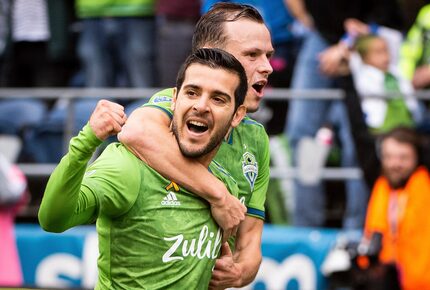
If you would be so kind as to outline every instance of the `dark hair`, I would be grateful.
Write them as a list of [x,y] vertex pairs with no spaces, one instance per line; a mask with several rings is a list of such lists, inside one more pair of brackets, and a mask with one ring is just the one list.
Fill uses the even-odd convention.
[[234,56],[227,52],[220,49],[201,48],[197,50],[192,54],[188,57],[179,70],[176,82],[176,86],[178,93],[182,85],[185,78],[186,71],[190,65],[197,63],[216,69],[223,69],[233,73],[237,75],[239,79],[239,84],[234,93],[235,95],[235,111],[239,106],[243,104],[248,88],[247,79],[245,71],[241,64]]
[[224,22],[233,22],[239,19],[245,18],[255,22],[264,24],[264,21],[260,13],[253,7],[249,5],[243,4],[220,2],[213,5],[209,11],[201,17],[196,25],[192,41],[192,50],[194,51],[205,46],[209,46],[219,48],[224,48],[227,38],[225,31]]
[[380,154],[380,148],[383,142],[387,139],[391,138],[395,140],[400,143],[410,144],[414,149],[417,155],[418,161],[420,163],[422,163],[422,158],[423,140],[420,134],[418,134],[414,128],[401,126],[393,129],[382,135],[378,138],[377,143],[378,154]]

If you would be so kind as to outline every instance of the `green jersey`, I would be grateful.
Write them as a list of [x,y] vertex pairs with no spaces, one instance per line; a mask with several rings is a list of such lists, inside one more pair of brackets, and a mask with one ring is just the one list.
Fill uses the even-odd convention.
[[[248,117],[244,117],[240,125],[233,129],[226,140],[225,139],[214,159],[224,167],[233,177],[237,181],[239,188],[239,199],[244,202],[247,207],[247,215],[253,216],[264,220],[265,216],[265,211],[264,206],[270,175],[269,166],[270,161],[269,140],[267,133],[262,125]],[[172,117],[171,104],[173,89],[165,89],[152,97],[144,106],[156,107],[164,111],[170,118]]]
[[[203,199],[163,177],[145,163],[137,158],[120,143],[114,143],[108,146],[97,160],[86,169],[86,164],[98,142],[88,124],[81,133],[71,141],[69,152],[62,160],[49,180],[39,214],[41,225],[48,229],[61,231],[77,224],[88,223],[95,220],[99,238],[98,281],[96,289],[207,289],[211,276],[215,261],[219,254],[222,237],[221,231],[211,216],[209,204]],[[237,185],[230,175],[214,161],[209,165],[209,170],[226,184],[237,197],[238,190]],[[52,220],[56,220],[54,226],[44,226]]]

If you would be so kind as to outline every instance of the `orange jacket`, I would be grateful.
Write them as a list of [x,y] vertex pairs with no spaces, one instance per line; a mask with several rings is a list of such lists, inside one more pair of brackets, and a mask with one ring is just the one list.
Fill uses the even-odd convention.
[[[376,182],[372,192],[368,207],[365,228],[365,234],[368,235],[373,232],[377,231],[383,233],[382,248],[379,259],[383,262],[395,262],[398,267],[403,290],[430,290],[430,176],[428,171],[423,167],[419,167],[412,175],[407,184],[403,189],[395,190],[391,189],[385,177],[380,177]],[[396,209],[391,206],[394,204],[398,205]]]

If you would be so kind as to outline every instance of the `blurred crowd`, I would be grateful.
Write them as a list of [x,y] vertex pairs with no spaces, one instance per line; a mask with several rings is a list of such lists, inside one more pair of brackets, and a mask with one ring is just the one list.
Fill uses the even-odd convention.
[[[430,242],[430,225],[426,224],[426,202],[430,196],[430,180],[425,153],[430,126],[429,102],[416,96],[430,87],[430,5],[424,0],[342,0],[328,1],[308,0],[243,0],[238,2],[253,5],[260,11],[271,33],[275,54],[270,61],[274,71],[269,80],[270,87],[303,90],[342,89],[345,93],[345,99],[302,98],[299,94],[287,102],[268,101],[254,116],[264,123],[270,135],[282,133],[291,151],[291,166],[306,168],[308,176],[294,179],[292,190],[293,205],[290,209],[290,223],[296,226],[316,227],[327,226],[327,189],[320,177],[322,168],[333,155],[333,147],[339,150],[337,165],[345,168],[361,167],[364,178],[347,179],[345,183],[345,209],[341,227],[346,230],[364,229],[369,238],[374,232],[383,233],[382,261],[398,263],[405,289],[430,289],[428,280],[416,285],[414,277],[426,276],[420,269],[430,269],[430,254],[416,268],[405,267],[415,258],[403,254],[405,249],[424,250],[423,239],[405,239],[419,234],[426,242]],[[132,87],[136,88],[171,87],[175,85],[175,77],[180,65],[190,52],[194,26],[200,16],[218,1],[182,0],[0,0],[0,87]],[[17,162],[57,163],[63,154],[63,130],[66,119],[66,105],[63,100],[51,101],[33,98],[30,94],[27,98],[0,98],[0,134],[18,136],[24,143]],[[86,123],[98,100],[82,98],[74,102],[74,129],[77,133]],[[121,101],[128,114],[151,97],[143,96],[139,100]],[[310,178],[311,172],[318,177]]]

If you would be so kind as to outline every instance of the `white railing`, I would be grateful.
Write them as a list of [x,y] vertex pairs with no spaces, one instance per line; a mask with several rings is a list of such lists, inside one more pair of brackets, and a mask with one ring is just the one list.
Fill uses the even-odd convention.
[[[65,122],[64,134],[66,143],[70,140],[73,130],[74,113],[72,103],[75,99],[82,98],[103,98],[126,99],[136,99],[144,97],[148,97],[161,90],[160,88],[0,88],[0,98],[26,98],[30,97],[46,99],[66,99],[68,103],[67,118],[67,122]],[[275,89],[266,89],[265,94],[265,100],[278,101],[285,101],[293,98],[312,99],[321,99],[328,100],[344,98],[345,94],[343,90],[337,89],[316,89],[303,90],[281,89],[277,88]],[[360,168],[324,168],[321,178],[326,179],[337,180],[348,179],[355,179],[363,177]],[[19,164],[19,166],[27,176],[48,176],[57,164]],[[297,170],[293,168],[271,168],[271,177],[281,179],[292,179],[298,176]],[[425,100],[430,100],[430,91],[419,91],[414,94],[417,98]],[[388,99],[394,95],[386,95]],[[377,96],[368,96],[372,98]]]

